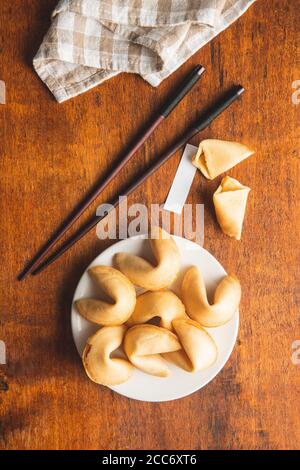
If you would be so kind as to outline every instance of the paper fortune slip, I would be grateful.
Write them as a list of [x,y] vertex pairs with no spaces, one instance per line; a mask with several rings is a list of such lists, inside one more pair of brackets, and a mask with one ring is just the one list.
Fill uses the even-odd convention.
[[181,214],[190,190],[197,169],[192,163],[192,157],[197,153],[197,147],[189,144],[187,144],[185,148],[174,179],[164,206],[165,210],[176,213]]
[[6,104],[6,90],[5,83],[4,81],[0,80],[0,104]]

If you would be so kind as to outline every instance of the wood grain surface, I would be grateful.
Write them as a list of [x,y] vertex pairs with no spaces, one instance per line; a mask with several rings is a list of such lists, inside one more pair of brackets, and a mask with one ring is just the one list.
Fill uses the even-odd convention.
[[[63,104],[57,103],[32,69],[32,59],[49,25],[51,11],[57,0],[2,0],[0,8],[0,80],[6,81],[7,103],[0,106],[0,208],[1,220],[0,243],[0,339],[6,343],[8,364],[0,366],[0,448],[5,449],[290,449],[300,448],[300,368],[292,363],[292,343],[300,338],[299,309],[299,106],[292,102],[292,83],[300,78],[299,31],[299,1],[260,0],[238,21],[195,55],[157,89],[152,88],[137,76],[123,74],[80,96]],[[20,283],[15,279],[21,268],[86,192],[120,157],[126,146],[147,122],[171,90],[197,62],[208,68],[205,77],[155,133],[143,149],[90,209],[86,216],[93,214],[98,204],[114,196],[173,141],[214,97],[234,83],[241,83],[246,89],[243,99],[218,119],[200,136],[240,141],[256,149],[255,155],[229,172],[251,188],[242,241],[237,242],[224,236],[217,225],[211,206],[211,197],[221,178],[209,183],[197,173],[188,202],[205,204],[205,247],[216,256],[228,271],[236,272],[243,285],[239,338],[231,358],[220,374],[204,389],[179,401],[157,404],[131,401],[89,381],[83,370],[72,340],[70,328],[70,305],[75,286],[88,263],[110,243],[98,240],[94,231],[42,274]],[[130,198],[130,202],[163,203],[180,159],[179,153]]]

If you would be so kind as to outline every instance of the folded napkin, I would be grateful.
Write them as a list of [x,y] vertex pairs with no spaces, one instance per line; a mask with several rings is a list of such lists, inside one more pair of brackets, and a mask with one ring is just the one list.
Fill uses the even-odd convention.
[[52,14],[52,23],[33,61],[34,68],[60,103],[85,91],[121,72],[139,73],[152,86],[158,85],[200,48],[239,17],[256,0],[83,0],[61,0]]

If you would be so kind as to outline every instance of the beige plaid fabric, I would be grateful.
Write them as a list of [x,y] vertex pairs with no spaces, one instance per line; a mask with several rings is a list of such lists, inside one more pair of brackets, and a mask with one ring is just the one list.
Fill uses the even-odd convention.
[[33,62],[35,70],[60,103],[85,91],[121,72],[130,72],[139,74],[153,86],[157,86],[201,47],[236,20],[256,0],[77,0],[61,0],[52,14],[52,23]]

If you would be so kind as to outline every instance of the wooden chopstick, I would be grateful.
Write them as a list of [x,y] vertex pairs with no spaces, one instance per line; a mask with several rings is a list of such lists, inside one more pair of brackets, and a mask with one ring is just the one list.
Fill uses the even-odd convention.
[[205,70],[203,66],[197,65],[187,77],[176,91],[162,108],[156,117],[138,139],[138,140],[129,150],[123,158],[108,176],[98,185],[93,190],[79,205],[69,216],[44,245],[40,249],[19,275],[18,278],[20,280],[24,279],[27,275],[33,271],[51,249],[61,238],[65,233],[78,219],[82,214],[100,194],[125,165],[134,155],[160,124],[175,108],[179,103],[198,81]]
[[[187,130],[185,134],[177,141],[147,170],[132,184],[127,189],[123,194],[125,197],[129,195],[165,163],[178,150],[183,146],[188,143],[191,138],[197,133],[203,130],[210,125],[212,121],[216,118],[227,108],[245,91],[243,87],[238,85],[234,87],[225,95],[217,101],[214,105],[201,115],[191,128]],[[63,243],[59,249],[50,256],[35,269],[32,272],[33,275],[37,274],[42,271],[56,260],[92,229],[109,214],[104,215],[106,216],[94,216],[72,236]],[[111,210],[119,205],[119,196],[111,203],[113,207]]]

